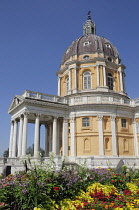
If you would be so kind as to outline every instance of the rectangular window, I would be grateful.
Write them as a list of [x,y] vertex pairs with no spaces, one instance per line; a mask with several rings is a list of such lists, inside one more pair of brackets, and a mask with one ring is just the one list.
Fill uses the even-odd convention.
[[90,125],[90,120],[87,116],[86,118],[82,118],[82,127],[89,127]]
[[121,119],[121,122],[122,128],[126,128],[126,119]]

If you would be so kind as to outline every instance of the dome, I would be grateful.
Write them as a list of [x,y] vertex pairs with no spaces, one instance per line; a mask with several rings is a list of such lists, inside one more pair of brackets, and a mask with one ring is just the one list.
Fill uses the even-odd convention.
[[62,63],[64,63],[71,57],[77,55],[77,56],[85,54],[102,53],[106,56],[112,57],[119,58],[119,53],[115,46],[108,40],[107,39],[103,37],[99,37],[98,35],[94,34],[90,34],[86,36],[83,36],[72,42],[72,43],[67,49],[64,54],[62,59]]
[[104,54],[104,57],[107,56],[109,57],[120,58],[118,51],[116,48],[110,41],[103,37],[96,35],[96,26],[94,22],[92,20],[90,14],[90,12],[88,12],[88,18],[83,28],[84,32],[84,36],[81,37],[72,42],[72,44],[68,47],[63,56],[62,60],[62,64],[63,64],[73,56],[77,56],[85,54],[89,54],[100,53]]

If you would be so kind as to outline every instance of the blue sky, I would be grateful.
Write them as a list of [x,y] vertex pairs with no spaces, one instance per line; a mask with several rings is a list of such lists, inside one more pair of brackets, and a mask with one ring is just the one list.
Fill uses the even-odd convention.
[[[62,56],[66,48],[70,45],[72,41],[83,35],[83,31],[82,28],[87,18],[87,12],[92,10],[91,14],[93,21],[95,21],[97,29],[97,35],[106,37],[109,40],[115,45],[120,53],[123,63],[126,67],[126,86],[128,94],[131,98],[135,98],[139,97],[139,84],[138,80],[139,76],[139,6],[139,0],[56,0],[2,0],[0,2],[0,70],[1,74],[0,79],[0,148],[0,155],[2,155],[3,151],[8,148],[10,132],[10,117],[7,112],[14,95],[20,95],[26,90],[31,90],[51,94],[57,94],[57,81],[56,72],[59,68]],[[32,140],[29,141],[28,146],[32,143],[34,134],[30,133]]]

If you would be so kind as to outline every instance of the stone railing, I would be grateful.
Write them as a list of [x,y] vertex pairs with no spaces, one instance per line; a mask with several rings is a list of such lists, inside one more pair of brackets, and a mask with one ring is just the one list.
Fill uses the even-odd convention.
[[138,106],[139,104],[139,98],[133,99],[134,100],[127,99],[121,96],[117,97],[116,96],[100,95],[84,95],[69,97],[71,96],[62,97],[54,95],[46,94],[43,93],[26,90],[22,95],[23,96],[26,98],[29,98],[42,100],[47,101],[60,103],[64,104],[68,104],[70,106],[74,105],[89,104],[105,104],[103,103],[123,105]]
[[121,97],[107,96],[101,95],[103,96],[79,96],[73,97],[68,99],[68,104],[71,105],[89,104],[97,103],[100,104],[106,103],[113,104],[131,105],[131,101],[130,100],[126,100]]
[[136,105],[134,106],[139,105],[139,98],[136,98],[132,100],[132,105]]
[[26,97],[29,98],[44,100],[52,102],[62,103],[67,104],[67,102],[66,98],[61,97],[59,96],[47,94],[42,93],[38,92],[36,92],[27,90],[21,95],[24,96],[26,99]]

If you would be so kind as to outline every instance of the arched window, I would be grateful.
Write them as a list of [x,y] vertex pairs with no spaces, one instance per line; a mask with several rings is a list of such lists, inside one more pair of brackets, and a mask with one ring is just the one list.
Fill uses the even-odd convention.
[[108,73],[108,88],[111,90],[113,90],[113,77],[111,73]]
[[91,75],[89,71],[85,71],[83,75],[83,88],[86,89],[90,89],[91,87]]
[[66,79],[66,91],[70,90],[69,89],[69,75]]

